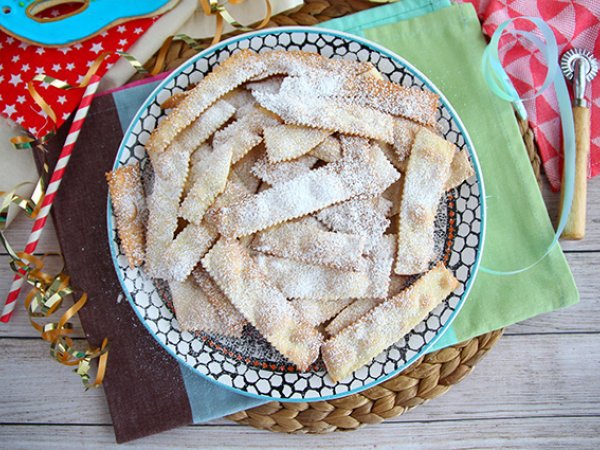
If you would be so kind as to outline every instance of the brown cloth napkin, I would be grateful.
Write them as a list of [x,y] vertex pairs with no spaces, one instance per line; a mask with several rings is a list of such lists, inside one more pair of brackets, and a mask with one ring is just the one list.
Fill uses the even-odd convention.
[[[112,95],[103,95],[95,98],[74,150],[53,207],[52,213],[68,274],[76,291],[86,291],[90,299],[79,315],[90,346],[98,346],[104,337],[108,337],[110,348],[106,375],[103,385],[112,418],[117,442],[123,442],[192,423],[192,414],[178,363],[162,349],[141,324],[127,301],[119,302],[121,291],[109,251],[106,221],[107,191],[105,172],[110,171],[122,136],[119,119]],[[71,121],[67,121],[48,145],[47,162],[53,167],[66,137]],[[39,154],[35,156],[39,167],[43,158]]]

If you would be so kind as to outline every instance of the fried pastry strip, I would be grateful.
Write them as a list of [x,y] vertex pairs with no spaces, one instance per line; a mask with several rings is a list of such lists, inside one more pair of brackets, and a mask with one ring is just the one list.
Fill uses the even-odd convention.
[[199,266],[193,270],[192,275],[195,282],[206,295],[208,300],[215,309],[224,326],[241,334],[244,326],[247,322],[237,309],[233,305],[208,274],[202,267]]
[[396,273],[402,275],[416,274],[425,271],[433,258],[434,244],[434,224],[435,216],[450,170],[450,165],[456,151],[454,146],[440,137],[425,128],[421,128],[417,134],[409,158],[404,184],[399,216],[398,239],[398,253],[395,268]]
[[[397,169],[404,173],[408,157],[416,135],[422,126],[408,120],[401,118],[396,118],[394,126],[394,141],[393,146],[397,160],[391,157],[388,153],[384,152]],[[474,171],[470,163],[467,151],[457,151],[454,155],[451,165],[449,178],[447,180],[445,186],[446,191],[454,188],[459,185],[468,178],[474,175]],[[430,131],[434,131],[429,128]]]
[[342,150],[341,145],[338,139],[332,136],[328,136],[318,145],[310,152],[311,155],[323,161],[327,162],[331,162],[336,161],[342,158]]
[[256,103],[256,102],[252,94],[247,90],[243,88],[237,88],[226,95],[223,99],[233,106],[236,110],[236,117],[238,118],[242,116],[247,112],[251,111],[251,109]]
[[357,198],[331,206],[320,211],[315,215],[319,220],[336,232],[355,234],[366,237],[365,250],[368,250],[384,233],[390,224],[386,216],[392,206],[391,202],[381,197],[367,199]]
[[259,77],[265,78],[277,74],[299,75],[305,73],[312,68],[318,68],[337,71],[344,71],[351,77],[369,70],[370,65],[366,63],[344,61],[343,63],[314,54],[299,52],[276,51],[258,55],[249,50],[241,50],[229,58],[216,68],[197,84],[158,126],[151,135],[146,147],[149,152],[159,153],[165,150],[174,138],[212,104],[223,96],[247,81]]
[[474,170],[470,163],[468,156],[468,152],[466,150],[462,150],[455,153],[451,164],[449,176],[445,183],[444,190],[448,191],[458,186],[467,179],[475,174]]
[[422,126],[409,120],[400,117],[394,118],[393,147],[397,157],[400,162],[405,161],[409,154],[414,141],[415,135]]
[[370,361],[382,351],[399,340],[408,333],[416,326],[458,286],[458,282],[449,270],[440,263],[436,267],[425,274],[413,285],[394,297],[383,302],[353,324],[343,329],[332,338],[325,342],[322,347],[322,356],[329,375],[335,382],[344,379],[354,371]]
[[189,92],[190,91],[183,91],[181,92],[177,92],[172,95],[165,100],[160,104],[161,109],[171,109],[176,107],[186,96]]
[[237,337],[241,336],[242,329],[239,327],[235,328],[229,327],[222,322],[214,306],[208,301],[208,297],[199,287],[195,286],[190,278],[182,282],[174,281],[169,282],[169,287],[177,320],[182,330],[192,332],[199,331]]
[[221,208],[211,219],[217,226],[222,235],[229,237],[244,236],[288,220],[308,214],[328,206],[363,194],[378,195],[400,176],[379,150],[367,146],[356,158],[346,158],[302,175],[284,183],[280,183],[265,191],[259,193],[227,208]]
[[309,152],[331,134],[329,131],[294,125],[281,124],[264,128],[264,139],[269,162],[274,163],[291,160],[299,157]]
[[316,128],[385,141],[389,143],[393,142],[393,117],[372,108],[344,103],[336,98],[313,96],[309,93],[305,93],[306,88],[302,86],[303,77],[286,77],[278,94],[272,94],[254,91],[253,94],[260,105],[281,117],[286,124],[298,125]]
[[251,81],[245,84],[246,89],[247,89],[251,92],[257,91],[260,92],[275,94],[279,92],[284,76],[273,76],[268,78],[257,81]]
[[257,234],[253,242],[253,249],[276,256],[293,259],[316,265],[322,265],[344,270],[356,270],[365,269],[364,261],[361,257],[365,243],[365,238],[357,235],[324,231],[313,225],[295,222],[287,222]]
[[221,99],[209,108],[192,124],[176,137],[164,152],[158,153],[148,151],[155,174],[160,178],[172,183],[176,180],[185,179],[190,156],[195,150],[207,141],[212,134],[232,117],[235,112],[235,108],[225,101]]
[[216,199],[209,211],[214,211],[222,207],[225,207],[235,203],[251,195],[251,193],[241,179],[234,173],[232,172],[223,191]]
[[[190,155],[208,139],[215,129],[227,121],[235,111],[233,107],[224,101],[218,101],[204,112],[191,126],[187,128],[174,139],[164,152],[157,154],[149,151],[155,175],[152,193],[148,200],[149,217],[147,231],[146,254],[146,270],[151,277],[165,279],[169,278],[164,256],[173,241],[173,236],[177,228],[179,203],[188,176]],[[197,156],[203,158],[201,153]]]
[[162,182],[156,182],[156,178],[151,196],[147,197],[147,202],[149,213],[146,238],[146,251],[145,270],[151,278],[156,278],[167,279],[165,264],[164,259],[164,255],[173,240],[173,236],[178,224],[177,216],[179,205],[179,196],[183,187],[170,185]]
[[325,332],[330,336],[336,336],[341,330],[354,323],[367,314],[372,309],[384,301],[381,299],[367,298],[355,299],[351,304],[346,307],[329,323],[325,329]]
[[366,295],[360,297],[387,298],[390,285],[392,268],[395,254],[395,248],[397,237],[394,235],[384,235],[379,238],[369,250],[366,254],[368,263],[367,273],[369,278],[370,286]]
[[390,217],[398,214],[400,210],[401,198],[402,200],[403,182],[404,180],[401,179],[394,183],[383,193],[383,197],[391,202],[391,208],[388,213],[386,217]]
[[259,56],[248,50],[243,50],[225,61],[204,78],[196,87],[192,89],[178,105],[160,123],[151,135],[145,147],[149,152],[158,153],[164,151],[177,135],[217,100],[243,83],[253,76],[258,75],[266,69],[265,64]]
[[280,123],[272,114],[254,106],[252,110],[223,129],[215,133],[213,140],[213,148],[217,151],[232,151],[232,163],[235,163],[242,159],[246,154],[256,146],[261,143],[263,139],[262,134],[265,127],[274,125]]
[[302,370],[306,370],[318,357],[322,336],[315,327],[301,320],[299,313],[279,290],[271,285],[245,249],[239,242],[221,238],[202,260],[203,266],[236,308],[278,351]]
[[326,300],[306,298],[307,299],[297,299],[293,300],[292,304],[299,312],[303,320],[313,326],[317,326],[332,318],[352,302],[352,299]]
[[376,145],[379,147],[386,157],[394,166],[398,170],[402,173],[404,173],[406,168],[406,160],[402,161],[399,158],[395,150],[391,145],[381,141],[378,141]]
[[261,180],[254,175],[252,171],[253,167],[260,158],[264,157],[265,151],[264,142],[261,143],[248,152],[245,156],[232,166],[231,172],[245,185],[249,193],[253,194],[257,192],[259,187],[261,184]]
[[131,268],[141,265],[144,259],[145,233],[145,223],[147,219],[147,211],[139,166],[135,164],[121,167],[111,172],[106,173],[106,177],[113,207],[120,241]]
[[[363,197],[373,196],[373,197],[381,195],[391,184],[400,178],[400,174],[385,156],[378,145],[371,145],[369,140],[359,137],[341,135],[340,140],[344,155],[344,160],[366,165],[369,169],[375,175],[372,182],[369,182],[367,188],[363,193]],[[335,167],[335,164],[328,165]]]
[[152,162],[153,168],[157,176],[165,180],[171,180],[180,176],[181,172],[181,167],[189,162],[189,157],[196,149],[207,141],[211,135],[230,119],[236,112],[235,108],[230,104],[223,100],[219,100],[208,108],[189,126],[176,136],[163,152],[158,152],[152,151],[147,145],[146,147],[149,155]]
[[191,170],[196,170],[203,174],[194,183],[179,209],[180,216],[192,223],[199,224],[202,220],[206,212],[220,193],[222,193],[226,185],[230,169],[232,154],[230,148],[214,150],[197,163],[201,166]]
[[184,228],[170,244],[166,250],[163,256],[166,278],[181,281],[186,279],[198,262],[204,255],[217,238],[217,235],[212,228],[207,227],[203,224],[194,224],[190,223]]
[[408,88],[392,82],[374,77],[356,77],[347,79],[337,92],[340,97],[354,104],[371,107],[388,114],[395,116],[400,116],[428,126],[433,126],[437,123],[435,117],[439,100],[438,96],[431,91],[414,88]]
[[257,160],[251,170],[253,174],[261,180],[272,185],[288,181],[310,171],[311,167],[318,161],[315,156],[305,155],[291,161],[285,161],[277,163],[270,163],[267,157],[265,156]]
[[369,274],[365,272],[335,269],[328,267],[310,264],[295,260],[261,254],[257,254],[254,258],[257,266],[265,273],[269,280],[283,292],[287,298],[309,298],[327,300],[362,297],[366,296],[370,285]]
[[212,146],[206,142],[201,145],[191,154],[189,162],[189,171],[183,189],[182,198],[187,197],[193,185],[204,175],[203,171],[203,165],[202,161],[204,161],[208,155],[212,154]]

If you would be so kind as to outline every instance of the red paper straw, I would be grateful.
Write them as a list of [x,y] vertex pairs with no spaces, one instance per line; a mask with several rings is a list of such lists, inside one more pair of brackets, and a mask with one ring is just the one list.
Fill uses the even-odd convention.
[[[91,103],[100,81],[100,77],[94,75],[87,86],[80,104],[76,112],[75,116],[53,172],[38,215],[33,225],[24,253],[31,254],[35,251],[52,206],[55,197],[79,134],[89,110]],[[15,275],[0,318],[0,322],[8,322],[13,312],[23,283],[25,279],[26,272],[21,269]]]

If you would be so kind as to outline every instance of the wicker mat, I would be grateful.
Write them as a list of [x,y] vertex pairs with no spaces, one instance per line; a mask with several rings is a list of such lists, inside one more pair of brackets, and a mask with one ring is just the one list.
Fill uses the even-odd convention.
[[[354,430],[368,424],[376,424],[390,418],[398,416],[443,394],[469,374],[475,365],[496,343],[501,337],[503,330],[497,330],[429,354],[421,358],[397,376],[365,391],[336,400],[298,403],[273,402],[228,416],[230,420],[257,428],[277,432],[300,433],[323,433]],[[305,0],[305,5],[295,12],[273,17],[268,26],[314,25],[324,21],[376,6],[376,4],[360,0]],[[172,70],[197,53],[182,42],[171,42],[162,70]],[[536,150],[533,133],[525,121],[518,122],[536,178],[540,181],[540,160]],[[155,66],[155,58],[146,63],[147,69]],[[201,45],[207,46],[209,42],[205,41]]]

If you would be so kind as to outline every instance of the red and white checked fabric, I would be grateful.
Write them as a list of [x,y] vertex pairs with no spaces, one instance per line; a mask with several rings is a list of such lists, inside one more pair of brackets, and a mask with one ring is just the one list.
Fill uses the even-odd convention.
[[[490,37],[500,24],[509,19],[521,16],[529,16],[541,18],[552,28],[557,40],[560,55],[574,47],[591,51],[600,62],[600,0],[457,0],[474,4],[483,25],[483,32]],[[553,189],[557,191],[560,187],[562,169],[562,138],[557,101],[553,89],[547,89],[542,95],[524,102],[539,148],[545,172]],[[500,51],[504,66],[518,92],[523,96],[531,94],[542,85],[546,74],[546,66],[542,55],[517,44],[515,38],[502,38]],[[588,88],[586,95],[591,107],[591,137],[589,178],[600,174],[600,76]]]
[[[35,252],[42,232],[47,220],[59,187],[81,129],[85,120],[100,80],[100,76],[94,75],[86,88],[74,118],[62,149],[54,169],[41,205],[40,210],[33,225],[32,230],[26,245],[24,252],[31,255]],[[14,310],[24,279],[25,272],[21,269],[15,276],[0,317],[0,322],[8,322]]]
[[[53,48],[30,45],[0,31],[0,114],[22,126],[39,139],[44,136],[55,127],[46,115],[33,100],[28,91],[27,84],[36,74],[45,74],[74,85],[79,84],[95,59],[103,52],[126,51],[152,25],[157,18],[142,18],[132,20],[110,28],[91,38],[65,47]],[[45,83],[36,83],[35,86],[39,93],[53,109],[57,117],[56,129],[66,120],[79,104],[83,94],[83,89],[75,89],[65,90],[52,87]],[[106,63],[99,68],[98,75],[102,76],[118,58],[118,54],[107,56]]]

